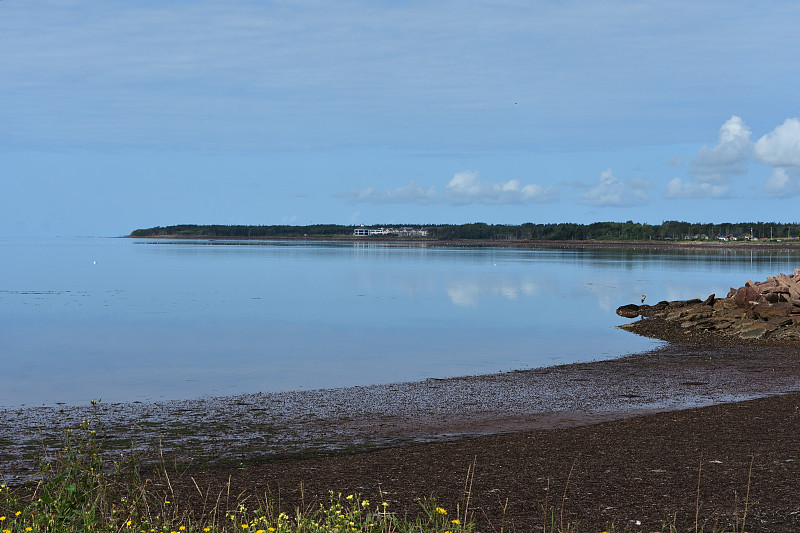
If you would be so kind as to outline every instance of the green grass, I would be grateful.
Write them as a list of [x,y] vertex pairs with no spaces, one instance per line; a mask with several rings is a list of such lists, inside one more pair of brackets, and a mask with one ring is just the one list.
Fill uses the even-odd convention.
[[95,420],[83,420],[77,428],[65,430],[62,441],[54,452],[48,442],[39,456],[39,480],[36,485],[14,488],[0,485],[0,533],[129,532],[154,533],[186,532],[293,533],[467,533],[475,529],[466,512],[450,514],[432,498],[423,506],[421,516],[410,520],[398,517],[386,502],[371,502],[356,495],[331,494],[328,505],[286,513],[280,510],[274,501],[265,498],[249,509],[244,502],[233,503],[227,511],[220,511],[220,494],[209,512],[198,515],[190,508],[183,508],[172,493],[167,470],[163,466],[158,470],[167,484],[157,483],[143,475],[137,457],[107,465],[102,458],[103,438]]

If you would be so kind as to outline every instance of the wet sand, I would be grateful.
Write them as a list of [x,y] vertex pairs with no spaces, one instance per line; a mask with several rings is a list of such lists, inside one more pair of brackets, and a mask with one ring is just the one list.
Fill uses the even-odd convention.
[[800,391],[800,349],[794,346],[713,345],[672,343],[656,350],[615,360],[566,365],[496,374],[352,388],[260,394],[157,403],[103,404],[97,406],[16,408],[0,410],[4,422],[0,427],[2,474],[6,483],[19,484],[36,471],[31,455],[57,443],[65,428],[77,426],[84,419],[96,419],[110,454],[117,457],[137,451],[146,457],[158,450],[172,461],[188,464],[238,465],[279,457],[312,455],[546,429],[574,427],[654,413],[712,405]]

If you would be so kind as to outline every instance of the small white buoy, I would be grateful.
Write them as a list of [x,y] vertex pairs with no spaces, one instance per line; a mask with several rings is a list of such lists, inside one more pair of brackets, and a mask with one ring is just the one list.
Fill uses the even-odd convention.
[[96,259],[95,261],[94,259],[93,264],[96,265],[97,263]]

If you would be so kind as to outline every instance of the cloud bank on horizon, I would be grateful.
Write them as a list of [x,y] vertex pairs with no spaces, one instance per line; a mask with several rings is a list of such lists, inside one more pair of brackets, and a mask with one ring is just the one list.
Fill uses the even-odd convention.
[[[668,182],[662,193],[664,198],[675,199],[703,198],[722,199],[732,197],[731,184],[736,178],[748,174],[747,162],[755,162],[771,167],[772,172],[763,185],[763,191],[771,197],[786,198],[800,195],[800,120],[791,117],[753,143],[751,138],[752,133],[740,117],[734,115],[721,126],[717,143],[711,146],[702,145],[691,161],[686,179],[675,177]],[[393,190],[379,191],[372,187],[344,195],[354,202],[393,203],[463,203],[510,204],[556,202],[559,198],[557,187],[531,183],[523,185],[516,179],[505,182],[480,181],[478,171],[461,171],[455,173],[445,189],[445,194],[437,194],[435,185],[423,190],[414,180]],[[637,178],[623,181],[615,177],[611,168],[601,172],[597,183],[586,185],[591,188],[577,197],[579,202],[594,206],[630,206],[647,204],[650,199],[647,190],[657,188],[650,180]]]
[[406,2],[349,0],[332,4],[310,0],[264,2],[43,0],[35,2],[5,1],[0,8],[0,176],[7,201],[0,213],[0,224],[16,233],[122,233],[138,227],[176,223],[284,223],[495,222],[500,223],[615,220],[799,220],[791,200],[800,196],[800,124],[796,93],[800,80],[799,3],[776,1],[645,2],[570,0],[563,2]]

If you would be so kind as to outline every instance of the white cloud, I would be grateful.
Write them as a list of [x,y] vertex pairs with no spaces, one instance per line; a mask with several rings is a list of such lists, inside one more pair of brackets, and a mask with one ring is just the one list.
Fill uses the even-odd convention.
[[691,162],[689,171],[698,181],[706,183],[723,183],[732,175],[745,174],[747,170],[745,164],[752,145],[750,139],[751,131],[743,122],[741,118],[734,115],[720,127],[718,143],[712,147],[702,146]]
[[413,203],[424,204],[431,203],[436,200],[437,195],[434,187],[424,189],[418,185],[412,180],[407,184],[392,190],[379,191],[372,187],[367,188],[361,191],[353,191],[348,195],[353,202],[384,204],[397,203]]
[[664,196],[671,199],[708,198],[729,198],[731,195],[728,185],[720,185],[708,183],[700,183],[684,181],[680,178],[674,178],[668,183]]
[[381,204],[401,203],[434,204],[448,203],[458,205],[477,203],[497,205],[510,204],[543,203],[557,199],[557,190],[553,187],[544,187],[534,184],[523,185],[518,179],[505,182],[483,182],[478,179],[478,172],[466,171],[456,173],[447,185],[444,194],[439,194],[435,187],[423,188],[414,181],[392,190],[381,190],[374,187],[369,187],[362,190],[353,190],[336,196],[348,198],[351,202]]
[[789,118],[770,132],[760,138],[754,145],[753,156],[756,161],[773,167],[772,175],[764,183],[764,192],[770,196],[780,198],[787,198],[800,195],[800,121],[796,118]]
[[640,179],[633,179],[625,183],[613,175],[612,170],[608,169],[601,174],[598,184],[580,196],[581,202],[589,205],[619,207],[641,205],[650,200],[645,190],[652,187],[649,181]]
[[755,160],[774,167],[800,167],[800,121],[796,118],[789,118],[782,124],[769,133],[761,137],[755,144],[753,152]]
[[512,180],[505,182],[484,182],[479,180],[479,173],[475,171],[463,171],[455,174],[448,184],[446,190],[447,197],[456,204],[480,203],[489,204],[540,203],[554,201],[557,197],[557,190],[553,187],[545,188],[539,185],[533,184],[524,185],[518,180]]
[[766,181],[764,187],[764,191],[767,195],[779,198],[787,198],[800,195],[800,173],[795,169],[789,170],[779,167],[774,169],[771,175]]

